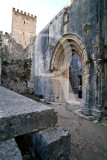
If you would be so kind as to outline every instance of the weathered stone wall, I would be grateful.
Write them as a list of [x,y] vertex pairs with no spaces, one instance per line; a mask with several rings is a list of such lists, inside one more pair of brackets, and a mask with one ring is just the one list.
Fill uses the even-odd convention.
[[0,58],[0,85],[1,83],[1,56]]
[[[93,50],[95,43],[96,20],[96,14],[97,14],[95,9],[96,7],[96,1],[89,1],[85,0],[79,1],[81,0],[75,0],[68,8],[64,8],[63,10],[59,12],[59,14],[55,16],[55,17],[43,30],[38,36],[37,34],[36,45],[36,62],[35,66],[36,70],[35,87],[35,93],[38,94],[40,93],[41,94],[47,93],[48,89],[49,91],[48,84],[49,83],[48,81],[49,77],[44,76],[44,73],[46,73],[50,71],[50,65],[54,50],[55,50],[56,45],[63,35],[69,34],[73,34],[78,36],[82,40],[86,47],[87,53],[87,55],[85,56],[89,57]],[[68,20],[66,24],[64,26],[64,14],[67,13],[68,15]],[[87,30],[85,33],[84,25],[86,24],[90,26],[88,28],[87,26]],[[87,43],[92,42],[90,45]]]
[[[88,115],[93,115],[97,117],[101,117],[107,114],[104,108],[106,107],[105,104],[106,98],[103,99],[104,94],[106,86],[106,72],[104,68],[104,55],[107,51],[102,50],[104,43],[106,44],[106,39],[105,35],[107,34],[106,30],[107,16],[107,7],[105,7],[107,2],[104,0],[103,1],[99,0],[75,0],[72,4],[66,7],[61,11],[55,17],[43,30],[37,37],[36,42],[36,49],[35,54],[36,52],[35,69],[36,67],[35,76],[35,94],[42,94],[46,99],[51,100],[52,95],[57,97],[61,97],[63,93],[61,89],[62,85],[59,85],[61,81],[55,79],[57,74],[55,73],[52,79],[52,73],[56,71],[60,68],[63,63],[64,55],[63,53],[67,53],[66,59],[71,59],[70,54],[72,54],[68,51],[66,45],[63,52],[64,42],[63,37],[69,42],[68,50],[71,46],[71,52],[76,52],[80,56],[82,64],[83,74],[83,99],[84,101],[83,112]],[[63,43],[63,48],[60,47],[60,43]],[[68,76],[66,72],[66,79]],[[66,91],[67,85],[65,89]],[[102,82],[105,81],[105,83]],[[58,90],[55,89],[58,88]],[[106,63],[105,66],[106,68]],[[64,78],[63,81],[64,82]]]
[[8,32],[3,33],[2,31],[2,35],[1,44],[2,42],[1,55],[2,59],[7,58],[5,59],[9,58],[9,50],[10,38],[10,34],[6,33]]
[[36,16],[30,15],[28,12],[28,15],[25,11],[23,14],[23,11],[19,12],[19,10],[15,10],[15,8],[13,8],[12,17],[12,40],[13,38],[16,42],[17,43],[22,45],[24,49],[25,48],[26,48],[30,43],[32,39],[36,34]]
[[[26,13],[25,11],[23,14],[23,11],[19,12],[19,10],[15,10],[15,8],[13,8],[12,17],[12,33],[10,34],[6,33],[4,34],[2,33],[1,47],[2,49],[1,55],[2,59],[0,59],[2,62],[2,85],[8,88],[20,93],[25,92],[29,89],[29,92],[32,93],[34,89],[34,56],[35,44],[36,24],[36,16],[31,15]],[[30,62],[30,67],[29,64],[27,69],[25,70],[24,66],[25,62]],[[17,84],[14,80],[14,76],[16,76],[17,82]],[[25,79],[21,80],[20,77],[22,78],[22,76],[26,77]],[[1,64],[0,66],[0,71],[1,69]],[[19,72],[18,70],[19,67]],[[15,87],[16,84],[16,89]],[[28,74],[27,72],[28,70]],[[5,72],[5,76],[4,74]],[[13,77],[12,75],[13,73]]]
[[[29,92],[32,93],[34,90],[34,62],[35,40],[33,40],[31,44],[25,49],[19,44],[16,43],[15,40],[11,39],[9,35],[7,34],[6,34],[2,36],[2,50],[1,54],[2,58],[1,60],[3,65],[2,66],[2,71],[3,69],[2,76],[2,85],[8,88],[11,88],[12,88],[12,90],[20,92],[24,92],[25,88],[29,88]],[[23,66],[26,60],[32,64],[27,68],[25,68],[29,70],[28,76],[29,74],[29,79],[25,80],[27,81],[26,83],[24,79],[23,82],[23,84],[19,79],[19,83],[17,83],[17,86],[15,90],[15,84],[12,82],[11,84],[10,81],[14,80],[11,74],[9,77],[9,72],[11,71],[12,73],[12,69],[15,71],[13,71],[17,78],[17,72],[18,74],[17,68],[19,68],[19,73],[21,77],[22,75],[23,70],[21,73],[20,71],[24,69]],[[7,73],[4,77],[3,72],[5,72]],[[13,49],[13,50],[10,49],[11,45]],[[25,75],[27,71],[26,69],[25,73]],[[10,83],[10,87],[9,87],[9,83]],[[6,66],[5,64],[6,61]],[[18,65],[19,62],[19,67]],[[21,88],[22,85],[22,90]],[[6,77],[7,75],[7,79]],[[12,86],[13,84],[13,87]]]
[[0,85],[1,83],[1,55],[2,43],[2,32],[0,30]]
[[28,60],[3,60],[2,63],[2,71],[1,76],[2,74],[1,80],[2,86],[3,86],[14,91],[18,93],[25,93],[29,92],[30,88],[29,88],[28,84],[30,80],[31,70],[31,59],[26,59]]
[[20,59],[24,59],[25,58],[24,55],[24,50],[22,45],[17,43],[16,44],[16,40],[12,38],[11,39],[9,43],[9,59],[14,59],[12,60],[17,59],[15,60]]
[[24,50],[24,55],[25,59],[31,59],[31,66],[30,71],[31,69],[30,76],[30,80],[28,81],[28,85],[29,91],[30,93],[34,92],[34,85],[35,71],[35,39],[34,37],[32,43],[30,43],[28,47]]
[[102,76],[103,78],[102,84],[103,83],[102,93],[103,91],[102,96],[103,102],[103,106],[105,106],[106,111],[107,109],[107,1],[105,0],[103,0],[103,2],[101,6],[101,10],[99,7],[99,9],[101,13],[101,19],[100,23],[101,27],[100,32],[100,42],[101,52],[103,56],[104,62],[104,64],[102,60],[102,63],[101,63],[104,68],[103,67],[104,71],[104,72]]

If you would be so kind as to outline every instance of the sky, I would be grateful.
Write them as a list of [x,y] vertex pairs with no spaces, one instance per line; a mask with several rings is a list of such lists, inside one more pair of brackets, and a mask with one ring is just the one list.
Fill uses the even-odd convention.
[[37,24],[36,33],[38,34],[50,21],[62,8],[71,0],[0,0],[0,31],[11,33],[12,14],[12,9],[13,7],[17,9],[22,10],[26,12],[37,16]]

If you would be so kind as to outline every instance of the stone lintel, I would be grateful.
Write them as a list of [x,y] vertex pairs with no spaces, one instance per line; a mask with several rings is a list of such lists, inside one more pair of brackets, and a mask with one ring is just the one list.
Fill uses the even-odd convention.
[[47,106],[40,103],[34,101],[28,98],[9,90],[3,87],[0,87],[0,140],[4,140],[8,139],[21,135],[34,132],[39,130],[48,128],[55,125],[57,121],[57,117],[56,114],[53,109],[52,109]]

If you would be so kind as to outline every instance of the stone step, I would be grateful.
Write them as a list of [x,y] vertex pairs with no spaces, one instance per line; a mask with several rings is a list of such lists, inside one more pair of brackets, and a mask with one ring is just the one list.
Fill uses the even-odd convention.
[[48,107],[48,106],[42,104],[34,101],[28,98],[9,90],[5,88],[0,86],[0,140],[4,140],[13,138],[14,137],[25,134],[30,133],[44,129],[48,128],[55,125],[57,122],[57,118],[56,114],[53,109]]
[[52,127],[47,129],[46,129],[42,131],[40,131],[34,134],[32,140],[33,142],[32,153],[34,160],[37,159],[37,155],[38,155],[38,159],[45,160],[57,160],[55,159],[62,160],[67,160],[69,159],[70,149],[71,141],[71,137],[69,133],[69,132],[66,131],[61,128],[63,127]]

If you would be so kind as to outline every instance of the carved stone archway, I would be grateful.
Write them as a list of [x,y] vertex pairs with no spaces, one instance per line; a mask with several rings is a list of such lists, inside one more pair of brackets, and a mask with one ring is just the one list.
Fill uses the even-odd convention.
[[[73,54],[76,53],[78,54],[81,60],[83,72],[83,84],[82,88],[83,92],[83,103],[86,104],[88,89],[88,85],[89,70],[89,66],[87,64],[87,54],[85,46],[82,41],[79,37],[73,34],[65,35],[58,41],[58,42],[54,50],[51,61],[50,67],[51,71],[55,73],[56,77],[62,76],[69,79],[69,64]],[[63,79],[60,82],[62,83],[62,87],[65,86],[65,88],[63,88],[63,94],[68,94],[68,90],[69,86],[68,87],[68,82]],[[57,85],[58,89],[59,91],[58,83]],[[64,97],[60,98],[63,99],[63,98]],[[59,95],[61,95],[60,93]],[[64,82],[61,82],[62,81]]]

